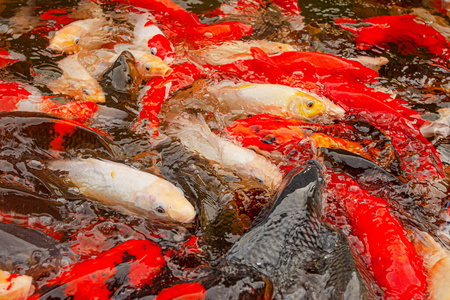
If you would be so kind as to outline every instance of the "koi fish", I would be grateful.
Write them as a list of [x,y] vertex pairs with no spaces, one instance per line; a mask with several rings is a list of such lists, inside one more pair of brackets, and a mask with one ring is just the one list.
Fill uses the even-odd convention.
[[198,48],[232,40],[238,40],[246,36],[250,36],[253,32],[253,26],[237,21],[233,21],[231,22],[225,22],[217,24],[205,25],[197,27],[182,27],[166,28],[165,32],[169,39],[178,43],[183,42],[195,48]]
[[364,19],[359,22],[355,20],[347,18],[334,19],[338,26],[355,34],[355,41],[359,50],[367,50],[376,47],[387,50],[391,49],[389,44],[394,44],[398,45],[400,53],[405,54],[414,53],[418,53],[420,48],[425,48],[431,53],[435,55],[440,63],[444,65],[448,62],[449,51],[449,46],[445,37],[431,26],[427,25],[415,15],[403,15],[399,16],[380,16]]
[[[77,101],[86,102],[105,103],[105,96],[101,87],[99,84],[79,62],[76,56],[68,56],[58,62],[58,66],[63,72],[61,76],[48,82],[47,87],[53,91],[51,92],[65,94],[72,97]],[[38,82],[40,79],[38,75]]]
[[17,300],[27,299],[31,294],[33,294],[35,289],[33,285],[33,281],[32,277],[26,275],[22,275],[14,274],[1,270],[0,271],[0,299]]
[[199,50],[194,50],[189,53],[191,55],[201,64],[218,65],[228,64],[237,60],[250,59],[252,58],[251,49],[253,47],[258,47],[269,55],[277,54],[281,52],[294,51],[294,47],[288,44],[273,42],[262,40],[252,40],[250,41],[229,41],[219,45],[215,45]]
[[269,57],[277,64],[277,66],[289,75],[296,74],[300,74],[303,80],[313,82],[340,81],[345,80],[349,82],[356,81],[373,84],[377,82],[379,76],[377,72],[364,66],[359,62],[342,58],[331,54],[312,52],[290,51]]
[[164,78],[154,78],[148,81],[146,87],[141,90],[141,95],[139,99],[141,106],[138,119],[133,125],[133,130],[140,132],[146,132],[151,134],[149,135],[158,135],[157,128],[159,124],[158,115],[164,102],[176,91],[188,87],[198,78],[203,75],[203,70],[191,63],[185,63],[181,64],[173,65],[173,72],[168,76]]
[[0,80],[0,111],[6,112],[17,111],[40,111],[44,112],[48,110],[52,109],[58,106],[57,104],[50,100],[44,98],[38,89],[30,85],[23,83],[8,81]]
[[413,230],[412,238],[412,242],[418,254],[423,258],[425,267],[428,275],[427,279],[428,287],[429,299],[440,300],[450,299],[450,287],[447,282],[447,278],[446,274],[449,274],[450,270],[450,252],[435,241],[430,234],[417,230]]
[[160,280],[158,276],[163,280],[163,276],[166,271],[166,261],[164,257],[161,253],[161,247],[154,243],[148,240],[141,240],[133,239],[122,243],[100,254],[94,258],[88,259],[73,265],[67,270],[61,273],[60,275],[49,280],[40,289],[38,293],[33,295],[28,299],[58,299],[62,298],[85,299],[94,299],[105,300],[119,297],[130,297],[132,293],[140,289],[147,289]]
[[52,238],[43,233],[42,231],[5,223],[0,223],[0,235],[3,242],[0,248],[0,270],[21,274],[26,274],[38,278],[51,265],[46,263],[51,259],[56,259],[61,258],[61,251],[57,246],[57,242]]
[[231,82],[224,81],[216,85],[208,87],[208,92],[216,98],[221,103],[233,110],[245,111],[245,113],[268,113],[295,118],[301,120],[324,122],[325,123],[342,118],[345,112],[342,108],[336,105],[328,99],[290,87],[282,85],[270,84],[248,84],[236,85]]
[[[392,143],[399,155],[402,164],[402,168],[405,176],[412,180],[425,181],[429,181],[443,177],[443,167],[439,155],[433,145],[427,140],[423,136],[420,131],[414,123],[415,118],[406,116],[403,112],[394,108],[397,106],[402,106],[384,102],[368,93],[363,90],[342,85],[329,85],[324,91],[324,95],[331,99],[343,108],[349,114],[354,115],[363,120],[384,131],[390,137],[392,137]],[[412,162],[412,154],[418,154],[420,157],[419,163]]]
[[359,187],[354,180],[344,174],[337,174],[327,171],[328,177],[326,188],[328,200],[335,204],[340,206],[350,225],[352,234],[356,236],[359,242],[355,242],[355,247],[362,256],[365,263],[379,285],[384,291],[384,298],[389,299],[425,299],[427,284],[422,260],[415,250],[413,245],[407,238],[403,227],[398,219],[392,214],[390,205],[384,200],[371,195]]
[[70,102],[63,105],[49,109],[46,109],[44,112],[57,116],[61,117],[64,119],[69,119],[80,123],[84,123],[94,118],[94,114],[95,115],[99,108],[98,103],[88,102]]
[[91,50],[99,48],[105,44],[112,42],[112,31],[111,22],[104,18],[78,20],[67,25],[55,33],[55,34],[50,40],[48,48],[54,51],[60,51],[69,54],[73,54],[85,49]]
[[69,120],[65,120],[49,114],[25,112],[0,113],[0,124],[9,130],[2,130],[0,133],[0,139],[3,151],[13,151],[17,157],[26,153],[30,153],[31,148],[34,155],[42,155],[47,158],[56,157],[58,151],[73,153],[74,150],[77,154],[93,155],[100,157],[112,159],[118,159],[122,156],[107,135],[103,132],[90,128]]
[[232,247],[227,256],[227,261],[254,268],[272,280],[277,294],[298,299],[311,297],[341,299],[357,299],[366,297],[367,290],[356,267],[353,257],[344,235],[339,231],[321,220],[321,203],[320,190],[323,180],[318,167],[315,162],[292,171],[284,180],[275,200],[266,214],[261,213],[244,236]]
[[[164,77],[170,75],[172,69],[163,62],[159,57],[143,51],[128,49],[127,44],[120,44],[124,47],[116,47],[115,50],[122,49],[131,53],[135,60],[135,67],[140,77],[144,80],[148,80],[151,78],[160,76]],[[117,60],[120,54],[113,51],[102,49],[89,51],[82,51],[78,53],[77,58],[80,63],[93,77],[99,79],[104,72]]]
[[174,59],[175,55],[172,43],[168,39],[158,26],[154,23],[150,14],[141,14],[136,17],[136,21],[133,33],[134,33],[133,45],[160,58],[166,63],[170,63]]
[[128,214],[144,217],[155,217],[185,223],[191,222],[195,217],[196,213],[194,208],[184,196],[180,189],[171,183],[152,174],[138,170],[123,164],[90,158],[90,159],[55,160],[48,162],[49,168],[53,170],[59,170],[68,172],[67,178],[80,189],[81,194],[97,200],[108,206],[112,206]]
[[292,149],[299,149],[309,144],[312,148],[313,152],[317,152],[317,148],[323,147],[346,150],[362,156],[372,161],[389,170],[397,170],[397,160],[395,151],[387,138],[379,132],[373,132],[367,126],[363,129],[373,137],[378,137],[373,140],[361,137],[357,129],[349,125],[325,125],[308,123],[292,119],[288,119],[276,116],[263,114],[261,115],[254,115],[248,118],[237,120],[224,130],[228,135],[245,147],[255,146],[264,151],[279,151],[288,158]]
[[237,171],[239,175],[242,174],[259,179],[264,184],[272,188],[276,188],[281,182],[282,176],[278,168],[263,156],[258,154],[251,150],[240,147],[232,142],[213,134],[203,119],[198,120],[198,122],[192,121],[178,117],[174,117],[175,124],[181,125],[179,129],[173,129],[174,133],[180,140],[183,145],[191,151],[195,152],[209,160],[218,163],[223,166]]

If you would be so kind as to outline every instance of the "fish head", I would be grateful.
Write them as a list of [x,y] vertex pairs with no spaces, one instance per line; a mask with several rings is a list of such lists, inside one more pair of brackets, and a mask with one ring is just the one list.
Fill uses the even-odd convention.
[[342,108],[338,106],[329,100],[321,97],[315,96],[299,91],[297,91],[289,100],[289,109],[293,115],[302,119],[305,119],[309,121],[314,120],[319,120],[323,122],[331,121],[332,120],[342,118],[345,112]]
[[147,80],[153,77],[160,76],[165,77],[171,74],[173,70],[169,66],[164,63],[162,59],[156,56],[145,52],[140,55],[135,55],[136,61],[136,68],[138,72],[143,79]]
[[63,52],[68,54],[72,54],[81,51],[80,40],[80,30],[79,26],[75,25],[70,25],[63,28],[54,35],[50,41],[48,48],[54,51],[58,51]]
[[289,100],[289,107],[291,111],[294,115],[307,120],[311,120],[315,118],[324,114],[327,108],[325,103],[319,99],[303,92],[297,91]]
[[158,218],[183,223],[188,223],[194,220],[196,212],[192,205],[184,196],[182,191],[172,184],[162,179],[161,182],[156,182],[143,190],[135,194],[135,202],[136,206],[151,212]]
[[102,103],[106,102],[105,101],[105,96],[103,90],[96,80],[91,81],[83,81],[83,85],[79,87],[79,89],[77,93],[78,97],[77,96],[73,97],[77,100],[85,102]]

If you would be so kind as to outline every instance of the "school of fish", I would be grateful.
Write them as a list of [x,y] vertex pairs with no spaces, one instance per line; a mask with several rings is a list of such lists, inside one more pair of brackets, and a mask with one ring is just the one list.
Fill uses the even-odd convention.
[[179,299],[327,299],[450,300],[450,71],[450,6],[447,0],[363,0],[359,1],[227,0],[174,1],[170,0],[8,0],[0,3],[0,300],[42,299]]

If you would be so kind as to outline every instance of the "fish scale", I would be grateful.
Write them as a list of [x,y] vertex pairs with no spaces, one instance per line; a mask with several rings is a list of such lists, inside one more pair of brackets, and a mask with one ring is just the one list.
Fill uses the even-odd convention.
[[320,209],[320,191],[323,180],[318,167],[315,162],[302,168],[294,169],[282,183],[283,188],[278,192],[278,196],[270,208],[261,213],[247,233],[232,247],[227,256],[229,261],[254,268],[272,280],[279,297],[289,299],[333,299],[337,298],[352,299],[356,297],[365,299],[367,291],[357,270],[349,247],[343,234],[329,224],[321,222]]

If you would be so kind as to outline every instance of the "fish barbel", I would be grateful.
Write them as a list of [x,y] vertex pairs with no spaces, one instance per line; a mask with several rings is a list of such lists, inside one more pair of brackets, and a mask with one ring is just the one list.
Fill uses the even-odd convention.
[[25,299],[33,293],[35,289],[32,283],[32,277],[26,275],[22,275],[14,274],[1,270],[0,271],[0,300],[20,300]]
[[345,112],[342,108],[325,98],[298,90],[287,86],[274,84],[256,84],[230,85],[230,81],[207,88],[209,92],[222,103],[234,110],[244,110],[245,113],[270,113],[302,120],[311,121],[318,121],[326,123],[336,119],[342,118]]
[[48,82],[47,85],[54,93],[60,93],[68,95],[79,101],[86,102],[105,103],[105,96],[100,85],[78,61],[77,56],[71,55],[58,62],[58,66],[63,72],[62,76]]
[[111,42],[111,22],[104,18],[97,18],[95,19],[89,19],[72,22],[61,29],[51,38],[48,48],[52,50],[60,51],[69,54],[76,53],[84,49],[90,50],[99,48],[105,44]]
[[212,133],[207,124],[202,120],[199,122],[192,122],[186,119],[177,118],[176,120],[185,126],[176,134],[182,143],[191,151],[196,152],[207,159],[218,163],[225,167],[235,170],[239,173],[258,178],[263,183],[268,186],[273,188],[278,186],[282,179],[282,175],[278,168],[263,156],[249,149],[244,148],[233,143]]
[[56,160],[49,162],[49,169],[67,171],[68,173],[67,177],[79,188],[82,194],[97,200],[108,206],[113,206],[126,213],[143,217],[155,216],[158,218],[181,222],[185,223],[190,222],[195,218],[196,213],[194,208],[177,187],[168,181],[152,174],[141,171],[120,163],[89,158],[89,159]]

